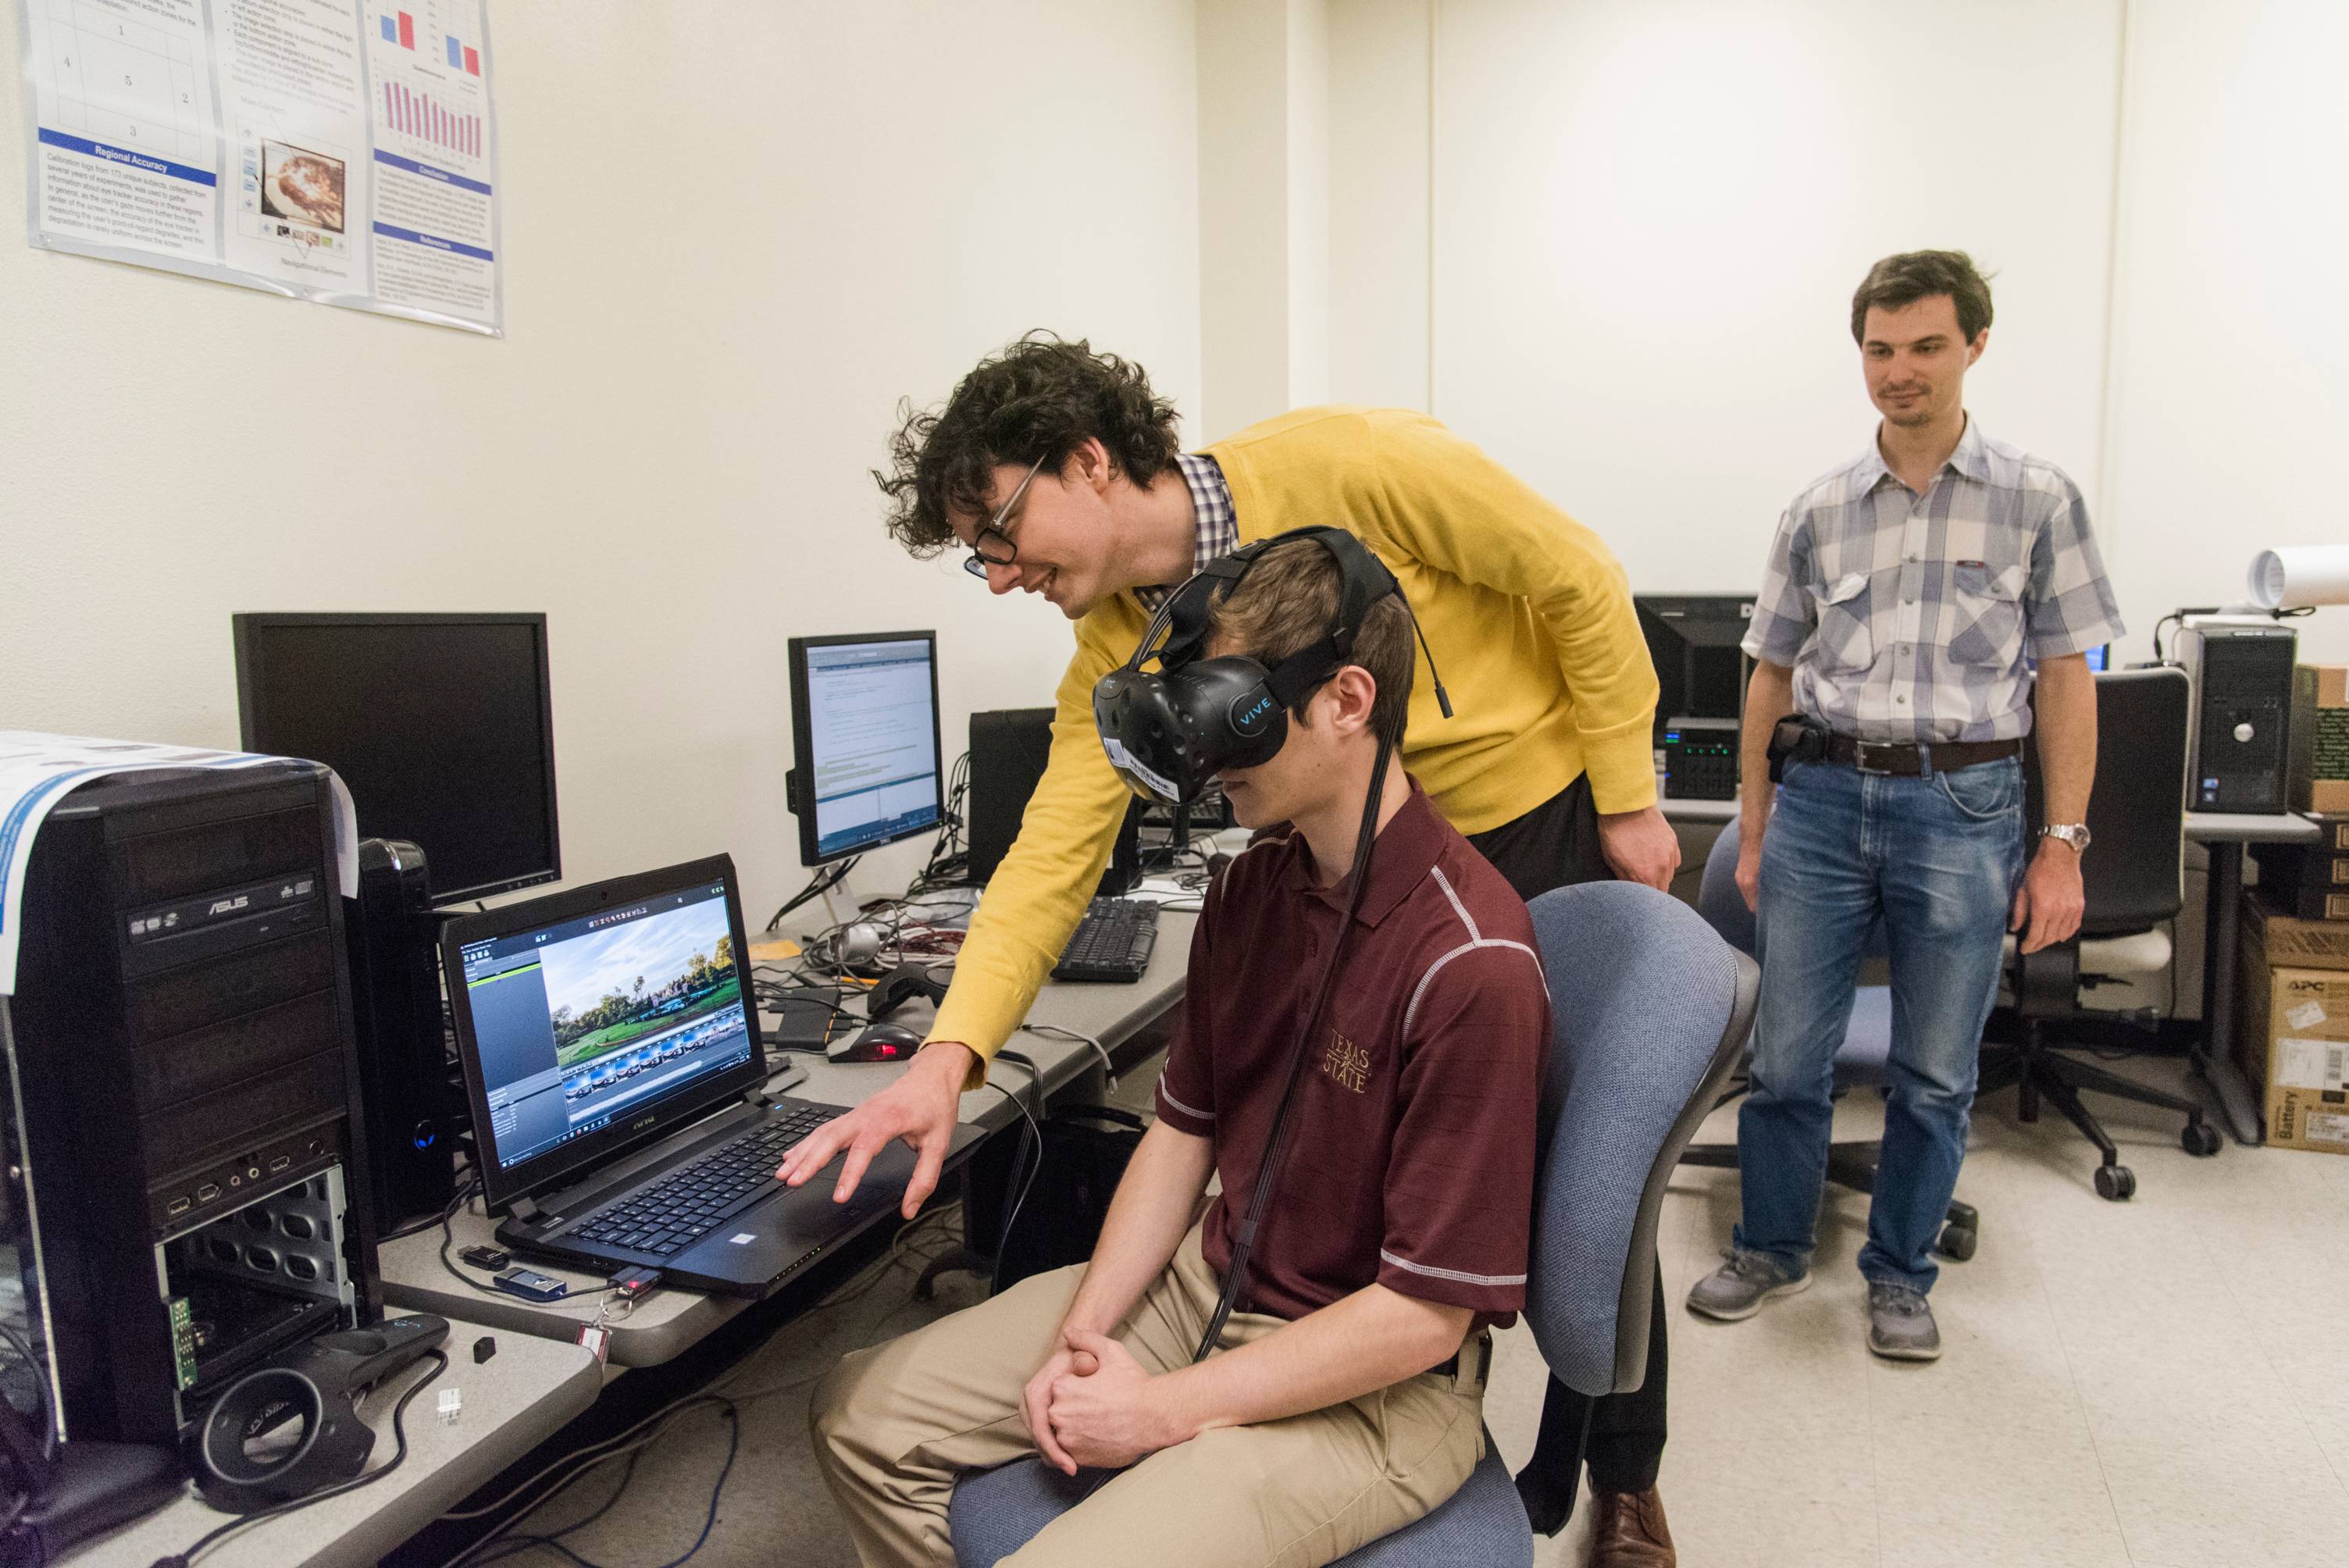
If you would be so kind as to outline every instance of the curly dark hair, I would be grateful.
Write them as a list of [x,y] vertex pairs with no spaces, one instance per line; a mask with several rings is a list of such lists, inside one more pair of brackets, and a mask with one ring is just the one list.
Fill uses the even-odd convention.
[[986,513],[997,466],[1038,462],[1057,472],[1083,440],[1097,438],[1129,480],[1146,487],[1172,463],[1178,450],[1173,403],[1154,396],[1143,366],[1040,329],[981,362],[958,384],[942,409],[916,410],[909,400],[900,405],[901,426],[889,440],[892,472],[872,471],[891,503],[885,523],[891,534],[917,558],[930,558],[956,542],[949,518]]
[[1966,253],[1955,251],[1920,251],[1887,256],[1874,264],[1852,298],[1851,329],[1856,343],[1864,343],[1865,316],[1871,305],[1897,311],[1922,299],[1940,294],[1951,294],[1962,337],[1971,345],[1992,322],[1992,303],[1988,281]]

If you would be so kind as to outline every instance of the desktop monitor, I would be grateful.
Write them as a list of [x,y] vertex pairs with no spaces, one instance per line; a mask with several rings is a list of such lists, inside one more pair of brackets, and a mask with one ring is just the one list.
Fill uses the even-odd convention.
[[361,836],[407,841],[422,847],[434,901],[444,904],[554,881],[561,877],[545,615],[536,614],[239,614],[233,617],[242,741],[244,749],[308,758],[333,768],[351,790]]
[[942,820],[944,801],[935,633],[920,631],[790,639],[788,648],[795,762],[787,792],[799,820],[802,862],[812,868],[936,829]]
[[1753,595],[1718,594],[1636,595],[1634,606],[1661,686],[1654,717],[1657,744],[1661,745],[1665,727],[1675,718],[1736,720],[1741,717],[1744,695],[1752,666],[1739,647],[1754,608]]

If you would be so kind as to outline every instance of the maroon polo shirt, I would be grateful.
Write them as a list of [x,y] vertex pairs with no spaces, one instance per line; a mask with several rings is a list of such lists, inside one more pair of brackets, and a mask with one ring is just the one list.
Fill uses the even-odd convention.
[[[1526,907],[1504,879],[1437,813],[1418,784],[1379,836],[1330,1018],[1308,1048],[1288,1154],[1257,1235],[1244,1305],[1294,1319],[1373,1284],[1505,1321],[1524,1304],[1535,1165],[1537,1101],[1551,1035],[1547,992]],[[1158,1114],[1181,1130],[1213,1139],[1222,1190],[1205,1222],[1204,1250],[1209,1264],[1225,1273],[1269,1138],[1289,1059],[1312,1006],[1350,893],[1351,879],[1319,889],[1302,834],[1239,855],[1210,891],[1195,932],[1184,1020],[1157,1089]]]

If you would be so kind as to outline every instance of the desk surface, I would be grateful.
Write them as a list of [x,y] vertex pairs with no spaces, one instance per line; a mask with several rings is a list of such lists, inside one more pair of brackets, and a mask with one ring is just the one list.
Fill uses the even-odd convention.
[[2205,813],[2189,811],[2185,814],[2185,839],[2194,842],[2318,842],[2323,833],[2317,823],[2295,812],[2259,814],[2231,813]]
[[[2264,814],[2206,813],[2188,811],[2184,818],[2184,838],[2192,842],[2317,842],[2323,832],[2316,823],[2295,812]],[[1735,800],[1703,800],[1664,798],[1660,802],[1665,819],[1675,822],[1726,824],[1737,819],[1738,804]]]
[[[600,1276],[535,1261],[531,1266],[566,1281],[575,1293],[570,1299],[541,1305],[461,1284],[441,1267],[438,1228],[383,1245],[378,1255],[385,1296],[395,1306],[464,1317],[505,1330],[568,1341],[596,1315]],[[1048,984],[1030,1010],[1030,1021],[1089,1036],[1112,1050],[1181,1000],[1195,914],[1170,910],[1161,915],[1158,939],[1143,980],[1134,985]],[[747,1299],[657,1288],[610,1324],[609,1361],[619,1367],[653,1366],[670,1360],[752,1304]],[[904,1064],[835,1065],[812,1053],[795,1053],[791,1059],[806,1067],[807,1077],[787,1091],[800,1098],[846,1107],[863,1103],[905,1070]],[[1039,1064],[1048,1096],[1100,1065],[1100,1058],[1087,1044],[1023,1030],[1009,1046]],[[1006,1097],[990,1087],[963,1095],[959,1119],[992,1131],[1019,1114]],[[495,1245],[492,1221],[469,1208],[453,1217],[451,1256],[467,1245]],[[992,1079],[1016,1093],[1024,1088],[1025,1071],[1016,1063],[997,1066]],[[920,1025],[916,1003],[901,1014],[909,1026]]]
[[[601,1389],[601,1373],[590,1353],[577,1345],[498,1331],[496,1354],[484,1364],[473,1361],[472,1346],[490,1327],[452,1317],[447,1345],[450,1366],[409,1405],[404,1422],[410,1452],[397,1472],[357,1491],[253,1526],[222,1541],[201,1560],[204,1564],[269,1563],[274,1568],[329,1568],[372,1563],[587,1408]],[[77,1549],[61,1560],[76,1568],[142,1568],[187,1546],[233,1518],[201,1502],[191,1487],[181,1500]],[[419,1374],[411,1368],[366,1402],[365,1414],[378,1437],[368,1468],[380,1467],[395,1453],[390,1410]],[[458,1389],[463,1404],[454,1422],[443,1424],[437,1408],[441,1391]]]

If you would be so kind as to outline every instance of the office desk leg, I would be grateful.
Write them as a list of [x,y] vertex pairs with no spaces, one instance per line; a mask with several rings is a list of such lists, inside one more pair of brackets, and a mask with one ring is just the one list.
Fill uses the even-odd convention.
[[2218,1098],[2224,1119],[2239,1143],[2255,1146],[2264,1141],[2261,1112],[2231,1057],[2244,850],[2240,841],[2209,841],[2204,955],[2205,967],[2201,1041],[2193,1061]]

